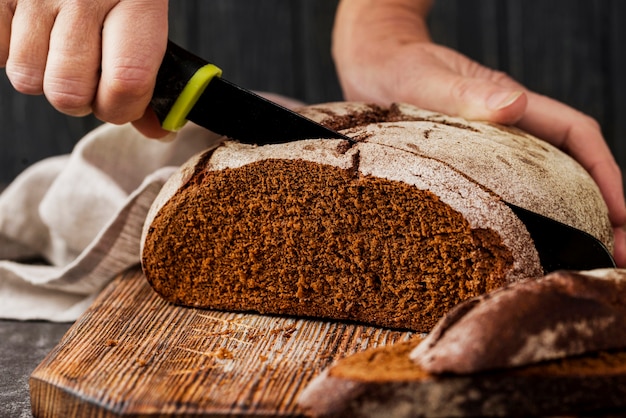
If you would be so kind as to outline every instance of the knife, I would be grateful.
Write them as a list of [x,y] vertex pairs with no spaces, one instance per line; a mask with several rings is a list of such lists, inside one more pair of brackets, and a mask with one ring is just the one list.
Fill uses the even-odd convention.
[[507,202],[504,202],[525,225],[530,234],[539,255],[540,261],[545,273],[563,269],[568,270],[589,270],[599,268],[616,268],[615,262],[610,252],[601,241],[589,233]]
[[[222,71],[216,66],[169,41],[163,61],[159,70],[151,104],[164,129],[176,132],[189,120],[214,132],[243,142],[261,145],[281,143],[304,139],[325,138],[344,139],[354,144],[355,140],[323,126],[303,116],[221,78]],[[546,273],[559,269],[582,270],[616,266],[611,253],[597,238],[586,232],[504,201],[526,226],[536,246],[542,266]]]
[[281,143],[304,139],[327,138],[343,139],[351,142],[355,140],[323,126],[301,115],[221,78],[221,69],[175,44],[169,40],[164,58],[159,70],[151,105],[163,128],[169,131],[177,131],[189,120],[218,134],[232,138],[242,142],[261,145]]

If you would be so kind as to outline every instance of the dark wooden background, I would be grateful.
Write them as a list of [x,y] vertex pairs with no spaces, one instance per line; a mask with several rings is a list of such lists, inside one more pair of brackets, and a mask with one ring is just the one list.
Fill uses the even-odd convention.
[[[432,34],[436,41],[455,48],[486,65],[506,71],[533,90],[556,98],[593,116],[600,122],[609,143],[622,167],[626,167],[625,121],[626,107],[625,53],[626,29],[626,2],[618,0],[438,0],[430,17]],[[311,103],[342,99],[330,54],[330,34],[337,0],[178,0],[170,3],[170,37],[221,66],[228,78],[248,88],[282,93]],[[90,117],[74,118],[63,116],[50,107],[42,97],[25,96],[15,93],[2,72],[0,79],[0,184],[9,182],[27,166],[45,157],[69,152],[80,137],[100,122]]]

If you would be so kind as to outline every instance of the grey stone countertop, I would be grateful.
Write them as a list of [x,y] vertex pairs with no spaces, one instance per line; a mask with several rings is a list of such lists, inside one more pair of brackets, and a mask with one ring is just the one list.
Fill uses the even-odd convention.
[[20,321],[0,320],[0,418],[28,418],[32,417],[30,402],[28,379],[31,373],[44,358],[57,344],[72,324],[68,323],[53,323],[41,321]]

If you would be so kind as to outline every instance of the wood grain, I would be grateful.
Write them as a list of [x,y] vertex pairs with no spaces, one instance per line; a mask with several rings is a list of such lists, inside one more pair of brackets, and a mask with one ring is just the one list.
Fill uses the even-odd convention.
[[366,348],[408,339],[412,334],[353,324],[238,313],[231,313],[176,307],[165,302],[152,290],[139,269],[133,269],[119,277],[106,287],[90,308],[75,324],[32,374],[30,380],[31,401],[34,417],[159,417],[276,416],[289,417],[302,415],[296,404],[297,396],[311,378],[337,359]]

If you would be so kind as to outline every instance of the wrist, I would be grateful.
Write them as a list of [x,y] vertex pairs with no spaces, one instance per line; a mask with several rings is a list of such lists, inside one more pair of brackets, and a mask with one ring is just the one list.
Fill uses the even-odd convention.
[[349,93],[363,90],[362,85],[368,85],[368,92],[375,90],[376,80],[369,79],[377,74],[383,73],[389,59],[393,60],[399,49],[406,45],[431,41],[426,20],[432,1],[428,0],[341,0],[336,15],[333,31],[332,54],[339,79],[347,99],[380,101],[374,99],[378,96],[385,97],[383,92],[374,93],[374,97],[362,97]]
[[408,42],[431,41],[426,20],[432,4],[432,0],[341,0],[337,10],[333,32],[333,48],[342,49],[346,46],[386,41],[404,43]]

